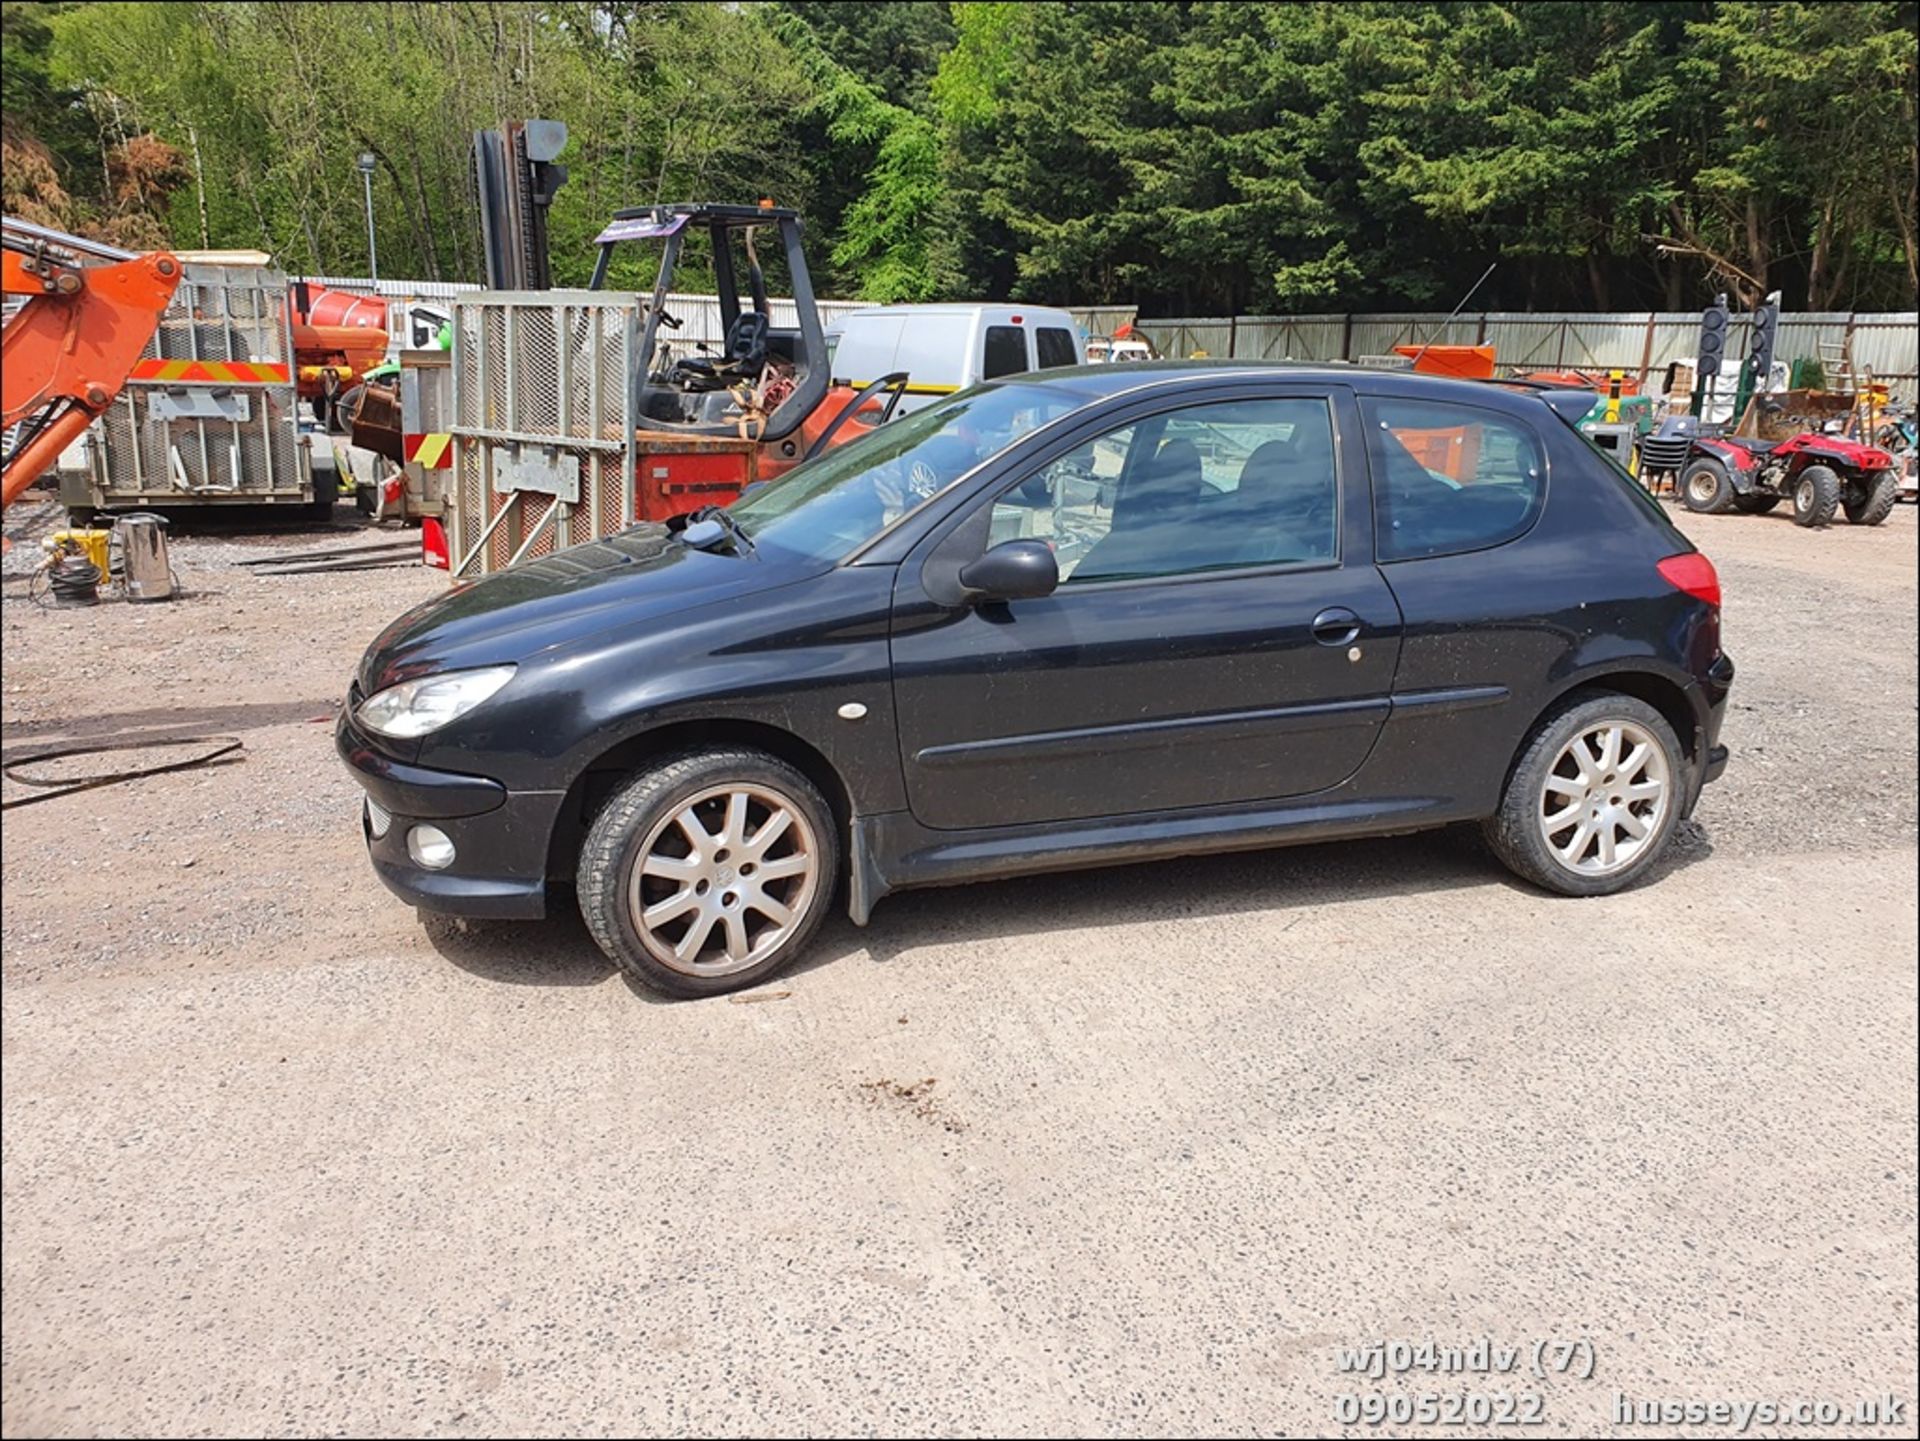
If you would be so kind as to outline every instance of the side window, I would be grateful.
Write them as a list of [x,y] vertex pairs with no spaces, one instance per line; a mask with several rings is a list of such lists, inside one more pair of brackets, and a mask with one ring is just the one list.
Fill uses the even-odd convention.
[[1086,442],[1011,488],[994,504],[989,545],[1017,538],[1043,538],[1054,548],[1064,585],[1261,566],[1329,561],[1337,555],[1337,487],[1331,418],[1327,401],[1315,398],[1287,398],[1196,406],[1145,420]]
[[1043,327],[1036,330],[1036,341],[1038,365],[1041,369],[1074,365],[1078,363],[1074,338],[1071,332],[1057,327]]
[[1375,398],[1362,400],[1374,486],[1377,554],[1381,561],[1441,556],[1489,548],[1517,538],[1533,526],[1545,499],[1545,466],[1537,438],[1523,426],[1479,409],[1431,402]]
[[985,337],[984,378],[989,379],[1029,370],[1026,346],[1026,338],[1023,328],[1014,326],[988,326]]

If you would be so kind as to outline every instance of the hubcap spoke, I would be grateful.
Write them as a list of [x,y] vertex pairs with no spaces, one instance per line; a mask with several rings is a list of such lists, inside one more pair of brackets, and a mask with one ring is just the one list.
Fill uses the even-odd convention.
[[744,916],[738,907],[724,913],[726,955],[730,961],[745,961],[749,953]]
[[1546,788],[1549,793],[1571,798],[1577,801],[1585,799],[1588,793],[1588,787],[1578,780],[1568,778],[1555,774],[1550,774],[1546,781]]
[[791,924],[795,913],[787,906],[761,892],[745,903],[748,907],[758,912],[777,925],[784,926]]
[[1564,859],[1570,863],[1575,863],[1583,856],[1592,839],[1592,829],[1589,823],[1583,820],[1565,846],[1556,848]]
[[672,948],[674,957],[683,962],[690,963],[696,958],[706,942],[716,918],[711,911],[703,907],[678,943]]
[[1620,729],[1616,727],[1606,729],[1603,739],[1599,766],[1611,773],[1619,764],[1623,739]]
[[1650,834],[1651,828],[1646,819],[1629,810],[1623,809],[1616,812],[1615,818],[1619,827],[1626,831],[1628,835],[1636,839],[1642,839]]
[[668,856],[655,853],[647,855],[641,867],[644,875],[690,883],[702,877],[706,871],[697,856],[679,857]]
[[796,854],[760,863],[755,878],[762,882],[802,875],[810,869],[812,863],[809,857],[803,854]]
[[722,846],[736,848],[745,843],[748,797],[744,792],[735,792],[729,798],[725,824],[720,839]]
[[1574,804],[1548,815],[1543,822],[1545,833],[1549,836],[1559,833],[1582,818],[1585,812],[1583,805]]
[[1630,802],[1645,801],[1657,801],[1664,791],[1664,785],[1656,781],[1647,781],[1628,785],[1623,792],[1624,798]]
[[1597,782],[1599,774],[1595,756],[1588,743],[1587,737],[1578,738],[1569,748],[1569,755],[1577,767],[1583,787],[1589,789]]
[[1635,746],[1621,762],[1618,768],[1618,773],[1623,780],[1639,775],[1644,768],[1653,752],[1651,744],[1643,742]]
[[783,809],[775,812],[760,826],[750,841],[745,842],[746,850],[753,856],[760,856],[791,827],[792,815]]
[[695,854],[704,860],[710,857],[714,848],[714,838],[706,829],[693,807],[689,806],[678,813],[675,821],[691,845]]
[[647,926],[656,927],[676,918],[689,909],[700,906],[700,899],[692,887],[687,887],[667,899],[649,906],[643,913],[642,919]]

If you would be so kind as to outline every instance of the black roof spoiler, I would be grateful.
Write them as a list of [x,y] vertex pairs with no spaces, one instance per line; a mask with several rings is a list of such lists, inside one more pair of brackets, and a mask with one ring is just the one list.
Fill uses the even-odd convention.
[[1569,424],[1576,424],[1592,410],[1598,398],[1598,393],[1590,389],[1558,383],[1517,378],[1501,379],[1495,378],[1484,383],[1531,390],[1557,415]]

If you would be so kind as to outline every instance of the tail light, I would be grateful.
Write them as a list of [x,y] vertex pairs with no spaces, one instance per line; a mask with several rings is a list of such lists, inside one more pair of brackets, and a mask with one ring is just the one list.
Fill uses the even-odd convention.
[[1670,556],[1658,562],[1658,569],[1663,577],[1677,589],[1718,609],[1722,604],[1722,591],[1715,567],[1704,555],[1697,552],[1689,552]]
[[438,519],[429,517],[422,520],[422,563],[427,566],[445,570],[450,568],[450,556],[447,536],[443,523]]

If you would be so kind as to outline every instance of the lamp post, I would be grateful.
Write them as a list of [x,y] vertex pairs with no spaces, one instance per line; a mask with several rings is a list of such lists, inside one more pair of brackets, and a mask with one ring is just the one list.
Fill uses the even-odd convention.
[[379,278],[371,190],[371,180],[377,158],[370,152],[363,151],[358,156],[356,165],[363,177],[371,280],[377,284]]

